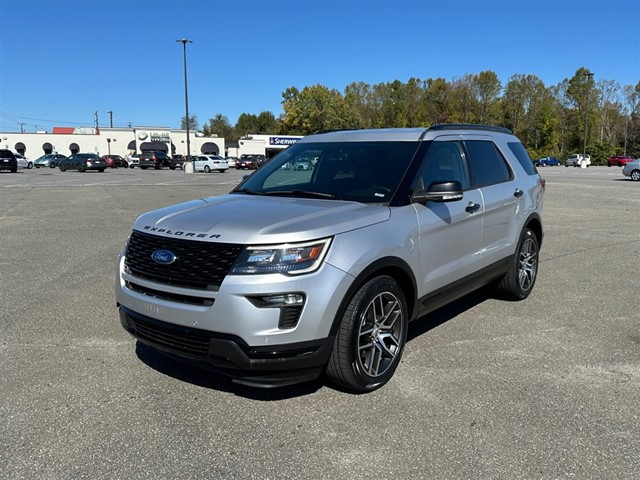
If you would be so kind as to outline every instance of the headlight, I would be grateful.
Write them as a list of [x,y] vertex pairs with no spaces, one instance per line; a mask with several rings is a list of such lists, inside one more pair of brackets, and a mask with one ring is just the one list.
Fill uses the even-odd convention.
[[310,273],[318,269],[328,250],[331,238],[308,242],[266,246],[247,247],[240,255],[231,269],[229,274],[262,274],[273,273],[296,274]]

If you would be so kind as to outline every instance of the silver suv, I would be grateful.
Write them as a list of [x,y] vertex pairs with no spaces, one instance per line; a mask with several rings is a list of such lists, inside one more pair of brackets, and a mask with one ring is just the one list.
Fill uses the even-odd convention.
[[[181,360],[228,374],[237,382],[255,386],[279,386],[317,378],[323,372],[333,382],[352,391],[367,392],[386,384],[398,366],[407,338],[408,323],[484,285],[493,284],[505,298],[521,300],[531,293],[538,271],[538,255],[543,236],[542,213],[544,183],[521,143],[510,131],[496,126],[442,125],[429,128],[340,131],[308,135],[266,163],[227,195],[196,200],[143,214],[135,222],[131,236],[118,261],[116,292],[122,326],[140,341]],[[309,164],[309,169],[286,168],[303,161]]]

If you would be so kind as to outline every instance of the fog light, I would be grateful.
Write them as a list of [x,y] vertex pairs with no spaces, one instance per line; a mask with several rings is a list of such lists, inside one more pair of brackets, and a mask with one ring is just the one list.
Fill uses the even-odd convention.
[[282,293],[280,294],[246,297],[253,305],[259,308],[278,308],[280,311],[278,326],[281,329],[291,329],[296,327],[303,309],[306,299],[303,293]]
[[267,305],[264,306],[274,307],[295,306],[300,306],[304,304],[304,295],[296,293],[290,294],[284,294],[269,296],[262,297],[262,299]]

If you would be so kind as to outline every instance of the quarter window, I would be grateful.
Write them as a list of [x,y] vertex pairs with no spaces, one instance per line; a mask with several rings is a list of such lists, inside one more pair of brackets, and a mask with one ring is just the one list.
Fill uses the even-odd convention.
[[469,165],[471,172],[473,183],[475,187],[481,187],[505,182],[511,179],[511,173],[504,158],[493,142],[489,141],[472,140],[464,142],[469,154]]

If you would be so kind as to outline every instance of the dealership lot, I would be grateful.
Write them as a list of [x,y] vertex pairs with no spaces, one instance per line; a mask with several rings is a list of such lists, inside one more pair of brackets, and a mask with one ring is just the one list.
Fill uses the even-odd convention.
[[122,169],[82,173],[43,169],[0,174],[0,283],[0,478],[217,478],[234,479],[401,478],[422,479],[637,478],[640,466],[640,329],[637,288],[640,241],[640,185],[623,177],[619,168],[593,167],[587,169],[548,167],[538,169],[547,181],[544,238],[538,282],[530,299],[519,303],[501,302],[480,291],[413,324],[403,361],[389,385],[368,395],[351,395],[319,382],[280,390],[252,390],[175,363],[139,345],[120,327],[114,297],[115,260],[137,215],[151,209],[189,199],[226,193],[248,172],[236,172],[185,175],[182,171]]

